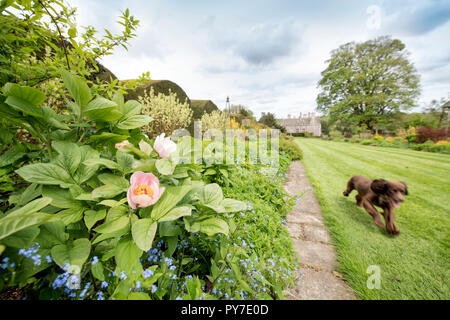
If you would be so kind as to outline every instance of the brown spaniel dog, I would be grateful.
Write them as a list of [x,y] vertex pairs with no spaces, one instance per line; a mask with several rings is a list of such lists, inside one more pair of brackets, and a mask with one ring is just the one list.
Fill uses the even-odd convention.
[[362,176],[354,176],[347,182],[347,188],[343,193],[344,196],[348,196],[354,188],[359,192],[356,196],[356,204],[359,206],[364,208],[372,217],[376,225],[380,227],[385,227],[380,217],[380,214],[374,206],[382,207],[383,211],[383,214],[386,225],[386,229],[389,234],[398,235],[399,231],[394,223],[395,215],[394,208],[400,208],[399,203],[404,201],[404,195],[408,195],[408,190],[406,184],[403,182],[388,181],[383,179],[372,180]]

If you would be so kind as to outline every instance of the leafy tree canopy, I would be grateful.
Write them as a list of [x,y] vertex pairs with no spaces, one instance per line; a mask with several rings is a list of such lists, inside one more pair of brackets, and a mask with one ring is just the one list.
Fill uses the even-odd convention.
[[387,118],[385,117],[402,110],[407,110],[415,106],[416,99],[420,93],[419,84],[419,78],[413,65],[408,58],[408,53],[405,49],[405,45],[399,40],[387,36],[383,36],[361,43],[350,42],[331,52],[331,59],[327,61],[328,67],[321,73],[322,77],[318,84],[321,91],[317,98],[317,110],[330,117],[330,121],[344,120],[358,126],[365,125],[369,130],[373,130]]

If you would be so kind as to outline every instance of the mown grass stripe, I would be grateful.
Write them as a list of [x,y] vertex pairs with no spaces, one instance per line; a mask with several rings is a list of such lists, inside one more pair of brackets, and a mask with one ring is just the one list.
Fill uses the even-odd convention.
[[[339,269],[359,297],[363,299],[449,299],[448,266],[450,262],[450,221],[448,213],[448,185],[450,185],[450,174],[447,170],[449,156],[437,154],[432,156],[426,155],[427,159],[417,160],[417,151],[390,149],[388,153],[369,147],[324,141],[315,139],[297,139],[304,152],[304,164],[315,193],[321,205],[325,221],[337,250]],[[356,206],[354,200],[355,190],[349,199],[341,195],[347,181],[353,174],[360,174],[370,177],[385,177],[406,181],[413,192],[396,212],[398,216],[396,220],[401,232],[399,237],[388,236],[384,230],[375,226],[370,216],[362,209]],[[381,290],[368,290],[366,282],[369,275],[366,271],[369,265],[378,265],[381,271]],[[424,178],[424,170],[420,170],[422,165],[436,169]],[[401,167],[406,161],[408,168]]]

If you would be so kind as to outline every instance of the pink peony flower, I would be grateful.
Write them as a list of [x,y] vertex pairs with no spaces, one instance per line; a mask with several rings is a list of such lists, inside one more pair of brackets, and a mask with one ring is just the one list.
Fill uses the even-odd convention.
[[124,141],[115,144],[115,148],[119,150],[126,150],[125,147],[131,146],[131,145],[128,140],[124,140]]
[[176,145],[172,140],[171,142],[170,137],[165,137],[165,133],[163,133],[157,137],[156,138],[153,146],[155,150],[159,155],[162,158],[169,158],[170,155],[175,151],[176,151]]
[[157,202],[163,193],[165,189],[164,187],[160,187],[159,181],[157,177],[151,173],[145,173],[141,171],[136,171],[138,172],[133,173],[130,179],[130,186],[127,193],[127,197],[129,205],[132,209],[136,209],[136,207],[143,208],[150,206]]

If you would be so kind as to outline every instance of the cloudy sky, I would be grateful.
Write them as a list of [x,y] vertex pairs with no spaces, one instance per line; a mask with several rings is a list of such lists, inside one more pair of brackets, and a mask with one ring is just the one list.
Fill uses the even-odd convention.
[[242,104],[247,106],[258,116],[265,111],[273,112],[279,117],[313,111],[316,106],[315,100],[318,93],[317,84],[330,56],[330,51],[345,43],[352,41],[360,42],[382,35],[390,35],[403,41],[421,77],[422,94],[418,102],[419,109],[432,100],[450,96],[450,0],[376,1],[355,0],[315,1],[285,0],[114,0],[69,0],[70,4],[78,9],[77,21],[79,26],[93,25],[99,30],[107,29],[118,32],[117,17],[127,8],[141,22],[136,37],[132,40],[129,50],[117,49],[113,56],[108,56],[101,61],[121,80],[137,78],[142,72],[149,71],[153,80],[167,79],[175,82],[183,88],[191,99],[210,99],[223,109],[228,94],[232,104]]

